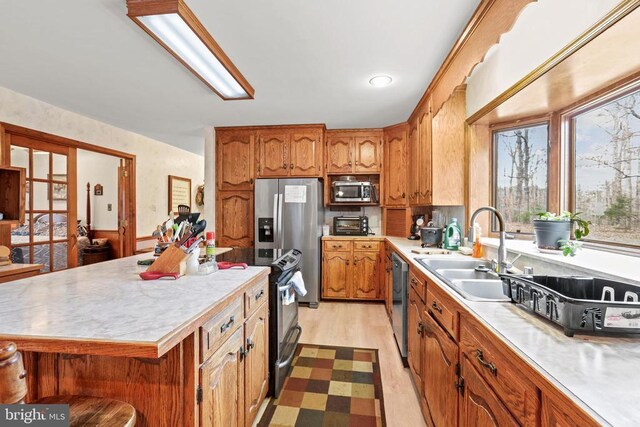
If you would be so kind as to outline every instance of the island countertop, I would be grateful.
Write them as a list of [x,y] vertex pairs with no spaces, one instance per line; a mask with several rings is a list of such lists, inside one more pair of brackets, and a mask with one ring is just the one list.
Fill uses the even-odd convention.
[[53,273],[7,283],[0,286],[0,340],[14,340],[23,351],[50,352],[158,358],[203,324],[217,309],[258,281],[267,277],[269,269],[264,267],[250,267],[244,270],[235,269],[219,271],[207,276],[189,275],[173,280],[144,281],[137,275],[147,268],[136,265],[138,259],[149,258],[148,254],[135,256]]

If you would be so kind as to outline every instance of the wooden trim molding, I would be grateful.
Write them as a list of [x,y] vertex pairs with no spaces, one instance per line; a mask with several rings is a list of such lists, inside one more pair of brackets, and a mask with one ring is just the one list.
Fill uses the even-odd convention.
[[580,35],[565,47],[532,71],[511,87],[469,117],[466,122],[473,124],[531,84],[584,46],[640,6],[640,0],[624,0],[603,18]]
[[[178,61],[189,70],[214,92],[224,100],[254,99],[255,90],[230,59],[183,0],[127,0],[128,15],[133,21],[171,54]],[[164,43],[137,18],[143,16],[168,14],[175,13],[179,15],[183,20],[220,62],[242,88],[246,92],[247,96],[242,98],[230,98],[223,95]]]
[[146,236],[142,236],[136,237],[136,242],[142,242],[147,241],[156,240],[158,239],[152,236],[153,235],[150,235]]
[[410,116],[409,122],[424,109],[430,97],[432,98],[432,116],[435,116],[442,106],[448,99],[456,87],[463,83],[477,64],[482,62],[490,47],[499,42],[500,37],[511,29],[526,6],[537,0],[483,0],[478,7],[431,82]]

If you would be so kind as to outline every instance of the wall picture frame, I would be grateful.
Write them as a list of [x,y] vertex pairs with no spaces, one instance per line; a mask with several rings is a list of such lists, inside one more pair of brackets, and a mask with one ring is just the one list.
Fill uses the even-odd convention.
[[168,212],[178,212],[178,205],[184,205],[192,207],[191,196],[191,180],[192,179],[170,175],[168,177]]

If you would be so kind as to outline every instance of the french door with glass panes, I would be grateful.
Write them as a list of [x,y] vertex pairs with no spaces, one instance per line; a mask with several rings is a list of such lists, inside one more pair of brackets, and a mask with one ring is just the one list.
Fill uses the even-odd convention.
[[55,271],[77,266],[77,216],[76,149],[18,135],[11,135],[10,157],[12,166],[26,168],[26,208],[25,223],[11,230],[12,259],[16,263],[43,263],[43,272]]

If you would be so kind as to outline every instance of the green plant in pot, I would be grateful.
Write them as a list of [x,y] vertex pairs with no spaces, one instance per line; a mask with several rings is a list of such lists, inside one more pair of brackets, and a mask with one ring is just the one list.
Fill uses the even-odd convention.
[[567,242],[570,242],[572,227],[574,227],[575,238],[579,240],[588,235],[591,222],[580,218],[580,213],[572,213],[564,210],[560,215],[549,212],[542,212],[537,214],[538,218],[533,220],[534,231],[538,248],[550,250],[563,250],[564,255],[575,255],[575,250],[568,253],[563,247],[567,247]]

